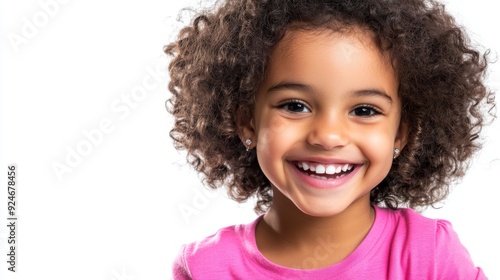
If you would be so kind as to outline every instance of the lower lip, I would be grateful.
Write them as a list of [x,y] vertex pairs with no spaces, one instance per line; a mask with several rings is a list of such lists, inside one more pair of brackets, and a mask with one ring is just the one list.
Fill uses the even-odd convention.
[[[301,180],[307,185],[313,188],[320,189],[326,189],[339,188],[351,179],[359,170],[362,165],[355,165],[354,169],[348,174],[342,177],[334,179],[325,180],[312,177],[300,171],[299,169],[295,164],[291,163],[293,165],[292,167],[295,173],[299,178]],[[322,175],[318,174],[320,176]]]

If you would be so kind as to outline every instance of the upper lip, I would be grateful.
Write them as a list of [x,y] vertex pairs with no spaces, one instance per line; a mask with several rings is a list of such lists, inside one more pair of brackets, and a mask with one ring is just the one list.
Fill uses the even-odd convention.
[[311,157],[303,157],[305,158],[296,159],[292,159],[288,161],[295,162],[303,162],[317,164],[344,164],[357,165],[362,164],[358,162],[354,162],[351,160],[336,158],[331,158]]

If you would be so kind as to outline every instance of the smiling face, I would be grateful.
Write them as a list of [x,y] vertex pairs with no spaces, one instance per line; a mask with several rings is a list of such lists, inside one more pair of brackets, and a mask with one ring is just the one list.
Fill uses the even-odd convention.
[[257,93],[253,118],[249,124],[240,127],[243,140],[250,138],[254,141],[260,167],[272,184],[274,195],[272,208],[281,205],[293,205],[307,215],[323,217],[336,215],[354,207],[370,208],[369,192],[385,178],[391,167],[395,148],[402,149],[406,142],[399,132],[401,103],[397,93],[398,81],[387,55],[381,53],[368,33],[360,30],[341,33],[330,31],[287,31],[285,36],[276,46],[271,54],[266,78]]

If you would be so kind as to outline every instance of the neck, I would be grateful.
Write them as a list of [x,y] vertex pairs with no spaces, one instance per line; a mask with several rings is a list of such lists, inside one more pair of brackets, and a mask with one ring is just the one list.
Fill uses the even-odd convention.
[[305,214],[288,200],[284,201],[276,201],[264,217],[264,221],[276,234],[289,239],[294,240],[294,244],[300,244],[302,240],[307,241],[307,236],[316,237],[320,237],[326,235],[341,241],[346,237],[351,237],[357,233],[364,233],[363,238],[372,226],[375,215],[374,211],[369,202],[369,197],[367,197],[355,202],[341,213],[332,216],[320,217],[316,217]]
[[277,191],[273,197],[273,204],[257,227],[256,233],[257,245],[263,254],[273,261],[287,265],[287,259],[281,261],[278,252],[294,252],[308,254],[320,246],[328,244],[331,254],[330,264],[340,261],[352,252],[361,242],[369,231],[374,221],[375,213],[369,202],[369,196],[361,198],[353,203],[342,212],[335,215],[322,217],[316,217],[305,214],[299,209],[287,198]]

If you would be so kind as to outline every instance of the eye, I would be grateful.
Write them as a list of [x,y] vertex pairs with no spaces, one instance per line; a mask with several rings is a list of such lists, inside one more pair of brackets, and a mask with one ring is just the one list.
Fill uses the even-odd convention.
[[283,109],[290,112],[295,113],[307,113],[311,112],[307,106],[302,102],[298,100],[291,100],[287,101],[278,105],[278,108]]
[[381,112],[377,109],[374,107],[370,105],[360,105],[352,110],[349,114],[361,117],[372,117],[381,114]]

